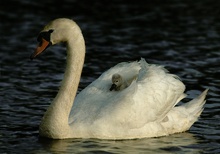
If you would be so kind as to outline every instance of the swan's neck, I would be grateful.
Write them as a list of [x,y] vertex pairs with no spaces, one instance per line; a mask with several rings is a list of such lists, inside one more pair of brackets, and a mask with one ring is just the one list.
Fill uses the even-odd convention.
[[67,63],[63,81],[62,82],[60,89],[57,95],[49,107],[44,116],[40,125],[40,135],[43,136],[51,138],[67,138],[73,133],[70,128],[68,121],[69,116],[74,100],[77,91],[84,62],[85,52],[85,45],[83,37],[80,30],[75,32],[75,34],[69,35],[69,38],[67,38]]

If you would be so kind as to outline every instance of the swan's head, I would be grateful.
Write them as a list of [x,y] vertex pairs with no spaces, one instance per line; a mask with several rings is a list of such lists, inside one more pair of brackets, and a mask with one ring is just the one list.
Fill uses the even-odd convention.
[[81,32],[79,28],[76,23],[72,20],[64,18],[58,18],[60,19],[56,19],[47,24],[38,36],[37,40],[39,43],[36,50],[35,51],[31,56],[30,58],[33,59],[38,56],[38,55],[44,51],[51,45],[57,44],[57,43],[61,42],[65,42],[72,36],[73,32],[77,31],[77,30]]
[[110,89],[110,91],[115,90],[116,90],[123,84],[123,80],[121,75],[116,73],[116,75],[115,73],[112,77],[112,85]]

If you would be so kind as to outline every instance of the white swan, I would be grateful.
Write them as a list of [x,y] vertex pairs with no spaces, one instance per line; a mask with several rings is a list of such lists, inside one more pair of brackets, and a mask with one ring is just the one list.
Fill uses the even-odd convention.
[[[200,96],[185,104],[177,107],[174,106],[187,95],[183,93],[186,86],[179,80],[177,76],[170,74],[161,66],[147,64],[143,58],[139,62],[121,63],[110,69],[104,73],[96,80],[83,90],[76,97],[76,94],[84,61],[85,51],[84,39],[80,29],[74,21],[62,18],[50,22],[41,32],[38,38],[40,43],[35,52],[31,56],[32,60],[50,45],[56,44],[60,42],[66,42],[67,46],[67,65],[63,80],[59,92],[45,113],[41,122],[39,132],[40,136],[56,139],[75,138],[89,138],[112,139],[128,139],[163,136],[188,130],[197,119],[203,110],[204,100],[208,90],[205,90]],[[109,91],[109,87],[111,84],[111,79],[112,75],[119,72],[126,76],[132,76],[137,75],[137,80],[124,90],[115,92]]]
[[136,75],[130,79],[126,79],[126,78],[121,76],[120,74],[116,73],[112,75],[112,84],[109,90],[112,91],[112,90],[119,91],[124,89],[128,87],[132,82],[133,81],[135,81],[133,80],[137,78],[137,77]]

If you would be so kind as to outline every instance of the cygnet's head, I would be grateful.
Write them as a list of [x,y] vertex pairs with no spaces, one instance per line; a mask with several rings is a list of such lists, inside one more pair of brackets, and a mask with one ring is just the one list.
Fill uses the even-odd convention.
[[119,89],[123,82],[122,76],[121,75],[116,73],[116,75],[115,73],[112,77],[112,87],[111,85],[110,91],[115,90],[117,91]]

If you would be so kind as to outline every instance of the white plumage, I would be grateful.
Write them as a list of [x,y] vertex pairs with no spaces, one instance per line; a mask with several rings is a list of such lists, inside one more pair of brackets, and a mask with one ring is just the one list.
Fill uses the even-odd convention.
[[[83,65],[85,52],[85,46],[83,37],[79,28],[72,20],[62,18],[54,20],[45,27],[42,32],[50,32],[50,43],[53,44],[63,41],[67,42],[67,66],[62,84],[58,94],[48,109],[43,118],[40,127],[40,135],[46,137],[59,139],[70,138],[89,138],[112,139],[129,139],[149,137],[156,137],[187,131],[198,118],[202,111],[207,90],[204,91],[199,97],[194,99],[188,103],[181,106],[175,107],[178,102],[186,96],[184,93],[185,87],[176,75],[171,74],[163,67],[146,63],[144,59],[137,61],[128,63],[124,62],[117,65],[105,72],[96,80],[83,90],[75,97]],[[112,75],[118,73],[122,74],[125,80],[137,77],[127,88],[119,91],[110,91],[111,81]],[[36,53],[31,57],[33,58],[40,53]]]

